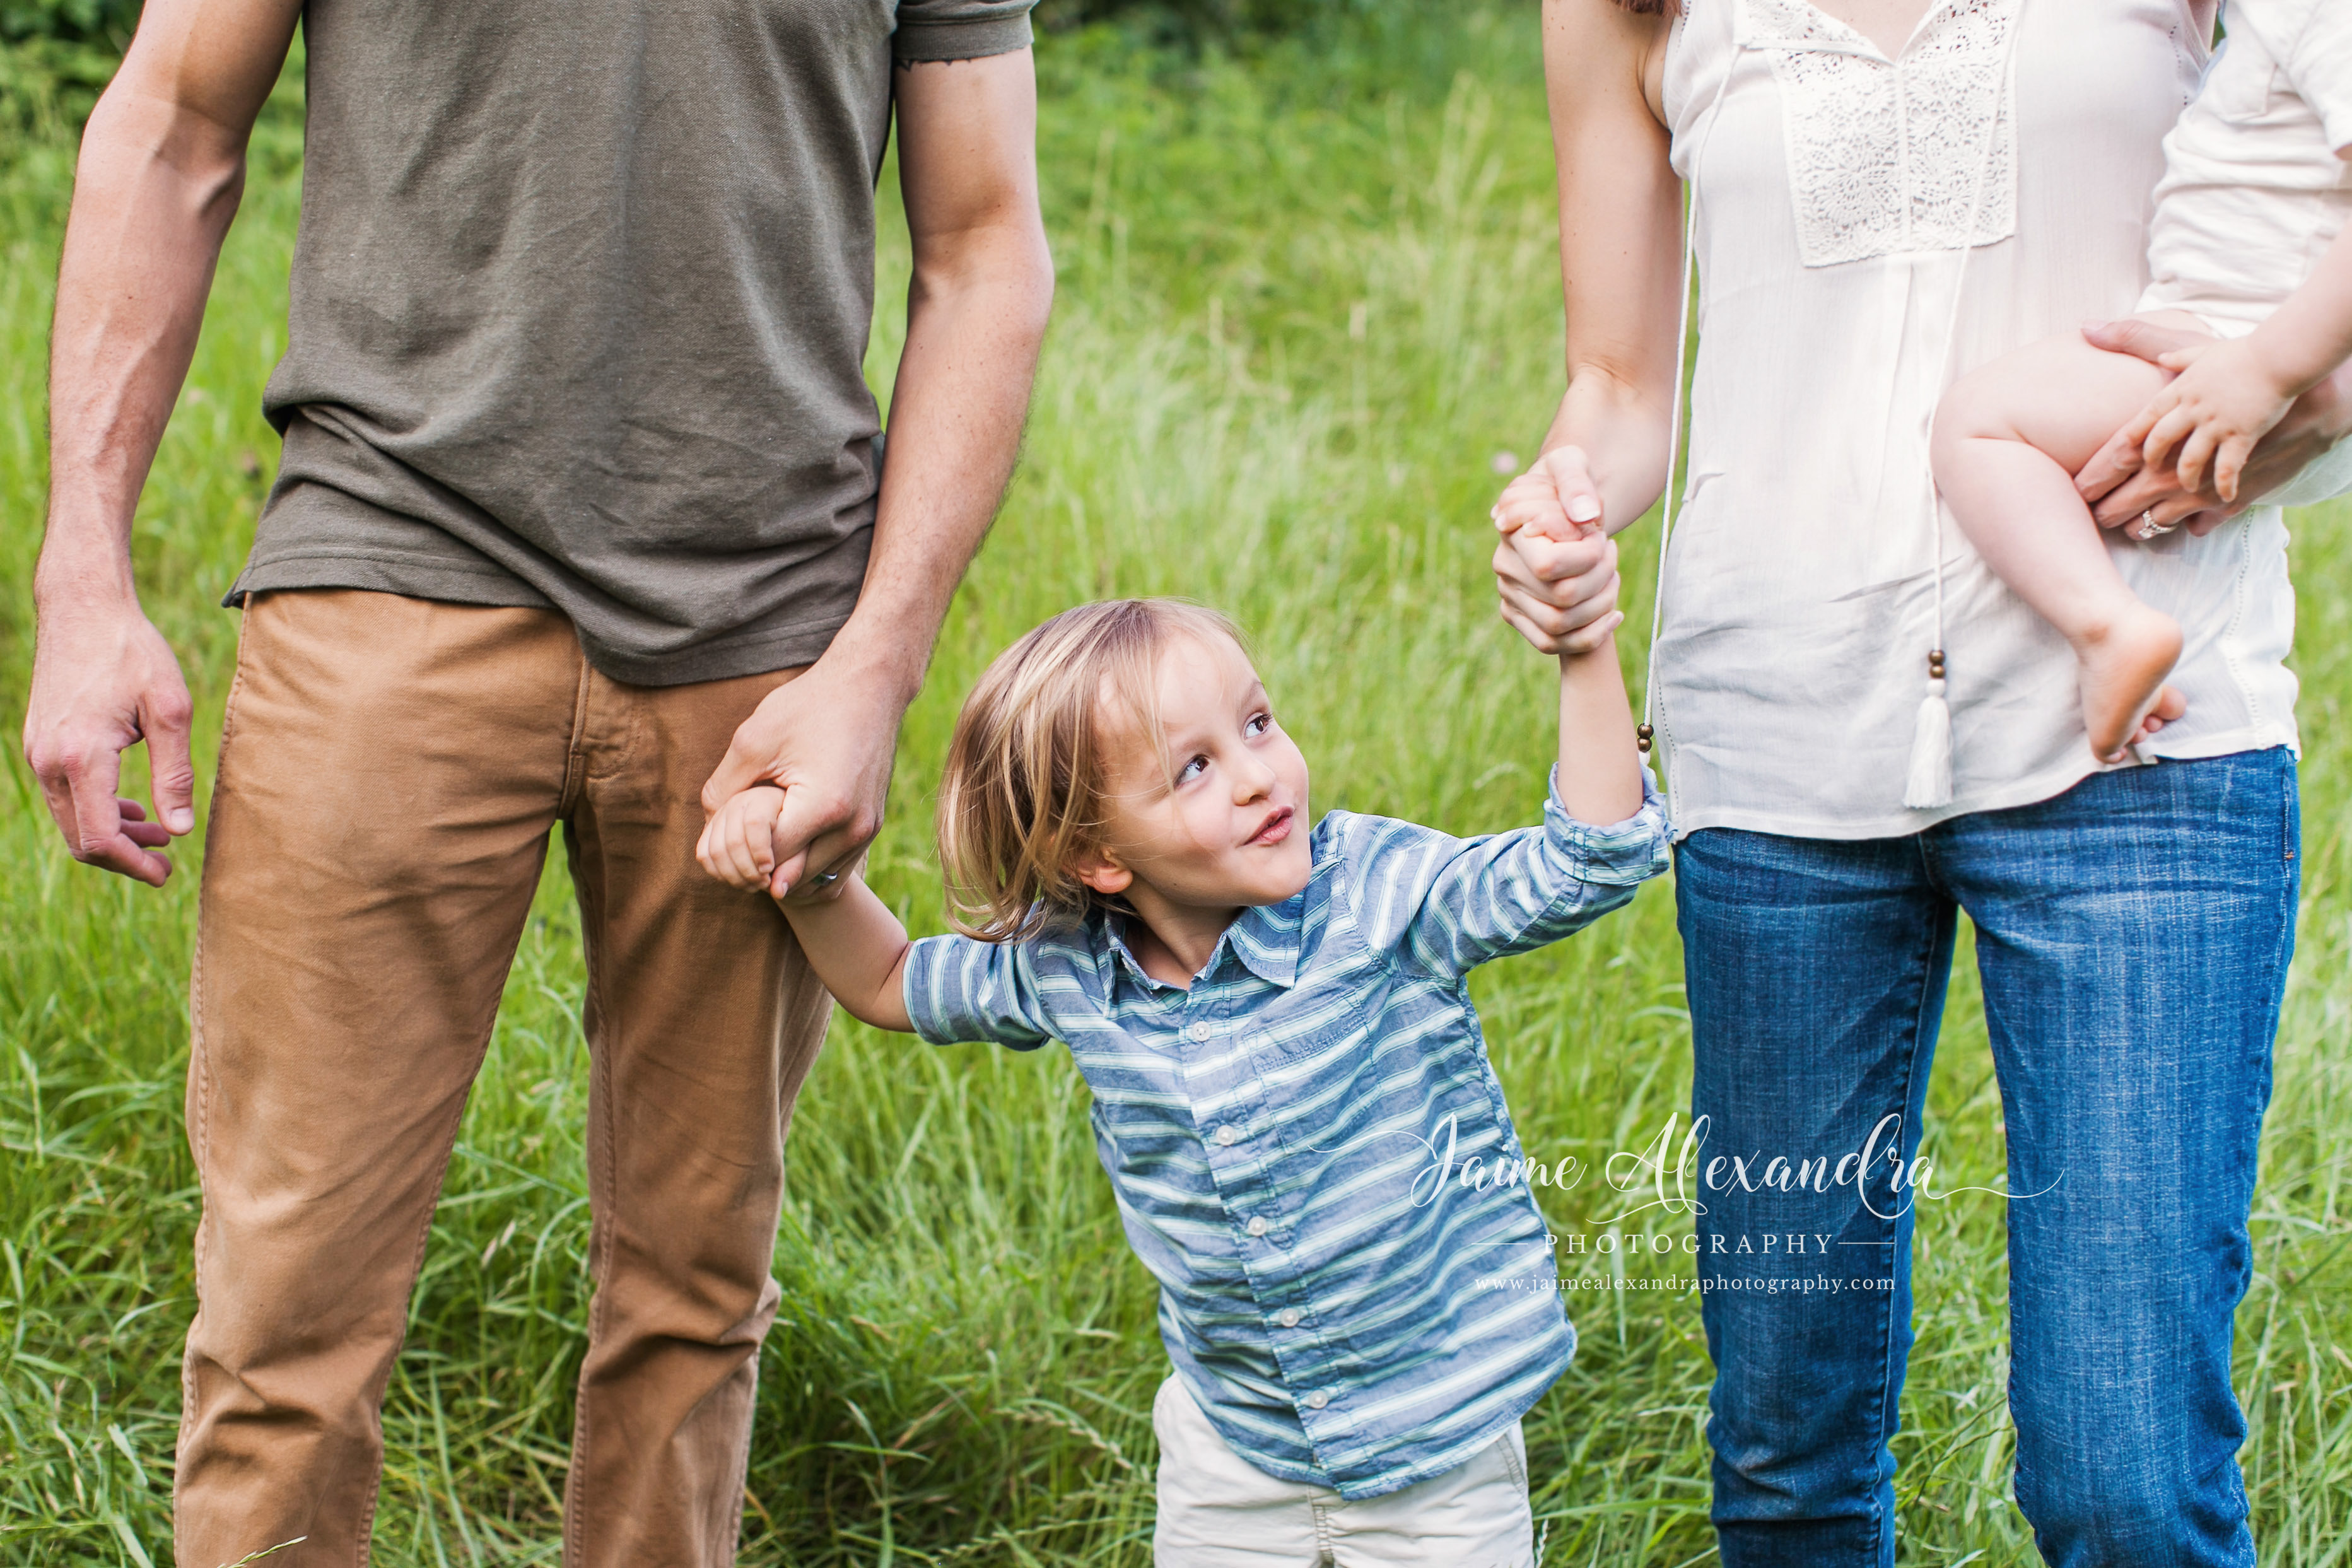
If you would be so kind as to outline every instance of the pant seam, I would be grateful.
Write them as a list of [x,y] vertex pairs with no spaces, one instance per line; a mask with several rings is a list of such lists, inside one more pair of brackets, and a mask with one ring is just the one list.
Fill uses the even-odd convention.
[[[213,1096],[204,1024],[204,981],[205,879],[200,865],[197,930],[192,952],[189,1016],[190,1037],[190,1078],[194,1105],[189,1130],[198,1184],[199,1216],[191,1248],[195,1281],[202,1281],[209,1234],[205,1210],[205,1174],[210,1154],[209,1115]],[[257,624],[251,618],[251,598],[240,621],[238,653],[224,710],[221,737],[215,760],[215,782],[207,819],[215,816],[246,676],[247,650]],[[178,1432],[178,1448],[184,1452],[193,1426],[196,1399],[192,1357],[184,1346],[182,1363],[183,1406]],[[173,1487],[175,1548],[182,1467],[175,1464]],[[204,1307],[199,1289],[195,1315],[200,1316]],[[211,836],[208,819],[205,854],[210,854]]]
[[[1914,963],[1918,994],[1904,1049],[1899,1100],[1907,1116],[1911,1104],[1933,984],[1932,964],[1940,936],[1932,922]],[[1893,1435],[1888,1429],[1888,1400],[1895,1363],[1896,1293],[1891,1287],[1880,1294],[1882,1353],[1874,1398],[1874,1424],[1876,1433],[1874,1466],[1887,1450]],[[1877,1484],[1871,1490],[1872,1537],[1867,1563],[1874,1564],[1882,1559],[1881,1544],[1887,1524]],[[1888,1248],[1888,1275],[1899,1278],[1907,1260],[1907,1249],[1900,1245],[1900,1224],[1896,1220],[1897,1244]],[[1915,841],[1923,873],[1932,889],[1944,892],[1934,872],[1924,835]]]
[[[587,1373],[588,1361],[603,1336],[609,1258],[611,1216],[592,1205],[591,1287],[586,1353],[575,1395],[575,1417],[571,1464],[574,1478],[589,1473],[590,1444]],[[614,1047],[608,1037],[602,1049],[591,1039],[592,1113],[589,1118],[590,1160],[603,1167],[606,1193],[615,1190],[617,1173],[611,1120],[613,1113],[609,1065]],[[608,1030],[619,1026],[606,994],[601,940],[591,937],[602,919],[602,900],[575,871],[575,890],[583,912],[583,946],[595,940],[588,953],[587,990],[596,1014]],[[567,1566],[583,1562],[584,1489],[576,1484],[567,1487],[562,1557]],[[579,701],[583,720],[587,679],[584,662]]]

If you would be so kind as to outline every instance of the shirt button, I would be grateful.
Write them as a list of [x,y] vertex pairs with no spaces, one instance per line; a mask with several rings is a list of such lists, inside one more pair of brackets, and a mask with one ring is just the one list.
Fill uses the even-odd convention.
[[1286,1308],[1280,1311],[1278,1321],[1284,1328],[1296,1328],[1301,1321],[1301,1313],[1297,1308]]
[[1309,1407],[1319,1410],[1327,1406],[1329,1401],[1329,1394],[1321,1390],[1316,1390],[1307,1396],[1307,1403]]
[[1255,1215],[1249,1220],[1246,1227],[1249,1235],[1253,1237],[1263,1237],[1269,1228],[1268,1223],[1263,1215]]
[[1202,1042],[1208,1039],[1212,1032],[1210,1025],[1204,1021],[1195,1021],[1186,1026],[1184,1032],[1187,1037],[1195,1042]]
[[1214,1140],[1219,1145],[1229,1146],[1237,1142],[1241,1135],[1238,1130],[1231,1124],[1218,1126],[1214,1133]]

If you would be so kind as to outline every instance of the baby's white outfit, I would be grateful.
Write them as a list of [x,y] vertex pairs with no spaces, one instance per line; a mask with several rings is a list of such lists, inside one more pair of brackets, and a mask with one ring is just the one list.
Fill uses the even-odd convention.
[[1534,1568],[1533,1532],[1523,1434],[1517,1422],[1465,1463],[1391,1493],[1351,1502],[1331,1489],[1273,1477],[1242,1458],[1211,1425],[1180,1375],[1170,1375],[1156,1396],[1152,1418],[1160,1450],[1153,1550],[1155,1568]]
[[[2352,164],[2339,154],[2352,144],[2352,5],[2343,0],[2232,0],[2224,16],[2227,36],[2199,91],[2165,141],[2166,168],[2149,231],[2150,283],[2138,304],[2141,310],[2173,309],[2193,312],[2220,336],[2250,332],[2305,281],[2352,213]],[[2294,504],[2338,493],[2352,476],[2352,443],[2347,443],[2270,500]]]

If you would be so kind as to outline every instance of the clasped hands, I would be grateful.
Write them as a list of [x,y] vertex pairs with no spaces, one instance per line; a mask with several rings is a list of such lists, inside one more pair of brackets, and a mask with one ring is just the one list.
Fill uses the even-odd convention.
[[[2142,542],[2179,528],[2200,536],[2284,484],[2352,431],[2352,366],[2305,392],[2261,438],[2240,468],[2199,450],[2185,478],[2177,426],[2130,425],[2118,431],[2076,476],[2076,487],[2100,525]],[[1617,552],[1608,534],[1633,519],[1605,518],[1586,452],[1564,445],[1546,453],[1506,488],[1492,514],[1501,535],[1492,559],[1503,616],[1540,651],[1557,654],[1587,651],[1613,626],[1618,599]],[[2133,318],[2084,328],[2092,344],[2179,370],[2214,341],[2206,334]],[[2221,487],[2226,471],[2231,493],[2225,497]]]

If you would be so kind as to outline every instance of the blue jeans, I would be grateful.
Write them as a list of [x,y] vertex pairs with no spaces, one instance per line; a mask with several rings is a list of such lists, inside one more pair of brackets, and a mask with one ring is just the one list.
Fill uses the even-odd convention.
[[1703,1321],[1717,1374],[1711,1399],[1715,1519],[1725,1568],[1888,1568],[1895,1561],[1893,1436],[1910,1342],[1908,1187],[1960,910],[1972,921],[2007,1133],[2016,1498],[2048,1563],[2063,1568],[2253,1563],[2238,1450],[2246,1428],[2230,1381],[2233,1312],[2250,1280],[2248,1219],[2298,892],[2296,768],[2284,749],[2108,772],[2034,806],[1963,816],[1911,837],[1842,843],[1717,828],[1695,832],[1677,850],[1677,898],[1696,1045],[1695,1116],[1708,1118],[1697,1185]]

